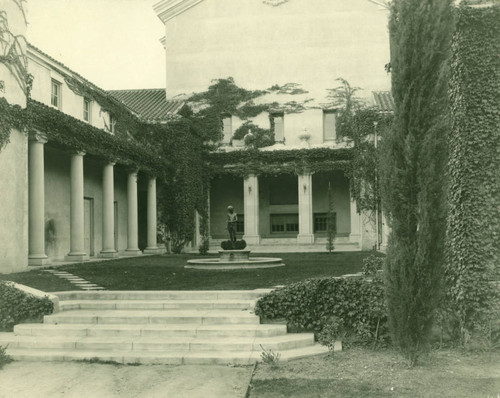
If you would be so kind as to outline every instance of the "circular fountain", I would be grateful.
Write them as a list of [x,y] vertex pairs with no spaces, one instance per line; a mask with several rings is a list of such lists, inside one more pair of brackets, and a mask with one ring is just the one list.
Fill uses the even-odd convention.
[[219,258],[209,258],[188,260],[188,264],[184,266],[186,268],[210,270],[222,270],[243,269],[266,268],[280,267],[285,266],[281,258],[263,257],[249,257],[251,251],[247,249],[241,250],[219,250]]

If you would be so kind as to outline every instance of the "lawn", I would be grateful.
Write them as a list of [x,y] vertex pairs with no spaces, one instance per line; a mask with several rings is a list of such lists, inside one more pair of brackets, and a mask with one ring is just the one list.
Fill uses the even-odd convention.
[[[337,276],[361,271],[363,259],[372,253],[368,252],[345,252],[343,253],[287,253],[265,254],[265,257],[281,257],[287,266],[279,268],[244,270],[197,270],[184,268],[188,259],[202,257],[196,254],[164,255],[67,265],[56,268],[74,274],[110,290],[230,290],[263,288],[284,285],[310,278]],[[33,270],[28,272],[4,275],[0,275],[0,279],[10,280],[46,291],[76,290],[68,283],[41,270]]]
[[383,397],[416,397],[425,398],[438,397],[497,398],[500,394],[500,352],[480,353],[468,353],[456,350],[443,350],[433,351],[414,368],[408,368],[400,355],[391,349],[376,350],[357,348],[353,348],[331,356],[312,357],[281,363],[277,369],[272,369],[269,365],[259,364],[252,382],[251,398],[275,398],[368,397],[372,398]]

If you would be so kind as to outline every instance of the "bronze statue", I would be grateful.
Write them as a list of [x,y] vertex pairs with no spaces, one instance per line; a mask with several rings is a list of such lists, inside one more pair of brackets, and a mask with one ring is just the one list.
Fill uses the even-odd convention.
[[234,212],[234,210],[233,206],[228,206],[227,221],[227,229],[229,233],[230,241],[232,242],[236,242],[236,229],[237,217],[237,213]]

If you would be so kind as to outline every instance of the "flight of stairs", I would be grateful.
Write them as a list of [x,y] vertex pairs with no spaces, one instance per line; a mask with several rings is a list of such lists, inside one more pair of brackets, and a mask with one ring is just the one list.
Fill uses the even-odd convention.
[[60,312],[45,316],[43,324],[20,324],[15,326],[13,333],[0,333],[0,346],[8,345],[7,354],[16,360],[96,360],[132,364],[225,364],[246,365],[259,361],[264,350],[280,353],[283,360],[324,353],[328,351],[326,347],[315,343],[313,333],[287,334],[286,325],[270,324],[260,324],[260,318],[252,313],[256,300],[269,291],[261,289],[250,291],[79,291],[58,293]]

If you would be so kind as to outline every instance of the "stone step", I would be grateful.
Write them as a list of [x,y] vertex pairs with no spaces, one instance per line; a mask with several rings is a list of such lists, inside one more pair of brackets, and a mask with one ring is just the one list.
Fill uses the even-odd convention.
[[[7,353],[15,360],[46,361],[74,361],[91,360],[110,361],[127,364],[167,364],[171,365],[192,364],[204,365],[219,364],[248,365],[261,361],[262,350],[238,352],[216,352],[212,351],[198,352],[144,352],[93,350],[64,350],[42,349],[26,349],[7,347]],[[316,344],[311,346],[293,349],[282,352],[279,360],[286,361],[307,356],[324,354],[328,352],[327,347]]]
[[62,350],[69,349],[94,351],[99,350],[114,351],[118,350],[139,352],[152,351],[175,352],[193,352],[216,351],[222,352],[233,351],[255,351],[264,350],[282,351],[314,345],[314,334],[289,334],[271,337],[221,337],[214,338],[184,337],[161,338],[148,336],[116,337],[72,337],[54,336],[50,338],[43,336],[17,336],[11,333],[6,334],[0,334],[0,345],[16,348],[29,348]]
[[247,311],[223,310],[170,310],[166,311],[150,310],[135,311],[133,310],[77,310],[75,311],[66,311],[44,316],[44,323],[51,324],[185,324],[201,324],[205,325],[210,324],[259,324],[261,319],[257,316]]
[[60,311],[77,310],[110,310],[114,309],[119,310],[152,310],[187,309],[206,310],[210,309],[245,310],[252,310],[255,306],[256,300],[239,300],[235,299],[205,300],[119,300],[110,299],[108,300],[100,299],[92,300],[88,299],[81,300],[65,300],[60,302],[59,307]]
[[60,301],[73,300],[255,300],[270,292],[272,289],[257,289],[248,291],[233,291],[229,290],[225,291],[76,291],[60,292],[54,293],[59,297]]
[[183,337],[197,337],[201,338],[222,337],[267,337],[285,335],[287,330],[286,325],[268,324],[246,324],[240,325],[236,324],[220,325],[173,324],[155,325],[151,324],[147,325],[115,325],[61,324],[19,324],[14,327],[14,334],[18,336],[42,336],[50,338],[57,336],[76,337],[82,337],[86,336],[93,337],[120,337],[147,336],[160,338]]

